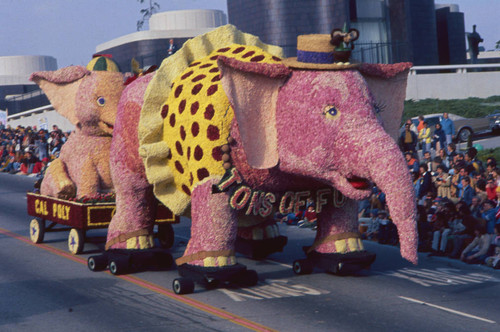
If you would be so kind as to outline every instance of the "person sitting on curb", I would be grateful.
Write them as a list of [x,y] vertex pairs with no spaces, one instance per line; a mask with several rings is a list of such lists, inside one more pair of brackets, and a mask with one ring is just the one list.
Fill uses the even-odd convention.
[[396,241],[394,234],[392,221],[388,217],[386,211],[380,210],[378,213],[377,217],[374,222],[378,223],[378,242],[381,244],[394,244]]
[[496,224],[495,227],[495,237],[492,242],[493,249],[494,251],[493,255],[486,258],[485,261],[486,265],[494,268],[495,269],[500,269],[500,224]]
[[463,261],[469,264],[483,264],[488,256],[488,251],[490,247],[491,239],[490,234],[487,234],[485,225],[477,225],[475,231],[475,238],[463,251],[460,258]]

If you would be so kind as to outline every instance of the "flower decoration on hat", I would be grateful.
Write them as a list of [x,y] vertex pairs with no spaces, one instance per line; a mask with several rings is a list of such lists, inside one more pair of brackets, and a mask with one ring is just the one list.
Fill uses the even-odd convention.
[[331,39],[330,43],[334,46],[334,50],[333,54],[336,62],[349,62],[349,60],[351,53],[354,48],[353,42],[359,38],[359,32],[357,29],[353,29],[347,30],[347,26],[345,23],[343,29],[333,29],[331,33]]

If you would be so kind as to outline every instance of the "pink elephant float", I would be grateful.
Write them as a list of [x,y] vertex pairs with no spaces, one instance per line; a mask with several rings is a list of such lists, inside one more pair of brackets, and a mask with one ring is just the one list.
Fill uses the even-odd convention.
[[[417,264],[417,243],[414,189],[405,161],[393,138],[397,133],[402,113],[409,63],[389,64],[362,64],[310,63],[307,58],[281,60],[274,48],[245,37],[230,25],[190,41],[173,56],[164,61],[159,71],[138,79],[126,88],[120,101],[111,151],[111,168],[117,196],[117,212],[109,227],[107,249],[147,249],[153,246],[151,212],[155,196],[177,215],[189,213],[192,221],[191,237],[183,256],[176,260],[181,275],[222,272],[237,266],[234,253],[238,218],[269,219],[276,211],[287,212],[296,211],[305,205],[308,198],[315,202],[318,215],[318,226],[315,242],[308,249],[308,254],[324,255],[353,256],[363,264],[374,259],[364,249],[358,232],[357,201],[368,197],[374,183],[386,194],[391,217],[399,231],[402,257]],[[317,48],[330,50],[329,35],[314,35],[314,41],[300,35],[298,44],[317,43]],[[179,294],[192,291],[191,284],[180,278],[174,288]]]

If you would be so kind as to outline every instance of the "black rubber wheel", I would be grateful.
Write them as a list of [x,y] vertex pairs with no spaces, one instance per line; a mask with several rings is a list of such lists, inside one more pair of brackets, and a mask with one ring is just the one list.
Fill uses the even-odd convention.
[[185,294],[189,294],[194,292],[194,287],[195,287],[194,283],[191,279],[187,278],[177,278],[173,280],[172,288],[173,287],[174,292],[179,295]]
[[88,268],[92,271],[96,272],[105,270],[107,266],[107,258],[103,255],[97,255],[95,256],[91,256],[89,257],[87,262]]
[[85,240],[85,231],[80,229],[72,228],[70,231],[68,238],[68,249],[73,255],[79,254],[83,251]]
[[240,282],[241,285],[247,287],[251,287],[257,285],[258,281],[258,275],[256,271],[254,270],[246,270],[242,275]]
[[219,284],[220,283],[218,279],[212,278],[206,278],[205,282],[204,283],[204,287],[209,290],[217,288]]
[[332,270],[333,273],[339,275],[343,273],[344,272],[343,270],[344,264],[341,262],[339,262],[335,264]]
[[128,272],[129,268],[129,261],[128,257],[125,257],[121,258],[114,258],[110,260],[109,265],[109,271],[114,275],[118,275],[125,274]]
[[311,263],[308,261],[303,259],[301,260],[297,260],[293,262],[293,270],[295,274],[301,275],[308,274],[312,273],[313,269],[313,267]]
[[172,247],[174,243],[174,231],[172,225],[169,223],[160,223],[162,224],[158,224],[158,228],[157,237],[162,248],[167,248],[167,249]]
[[171,255],[169,253],[163,252],[159,252],[155,254],[155,258],[156,264],[159,268],[164,268],[166,269],[171,267],[173,263],[173,259]]
[[473,134],[471,130],[467,128],[464,128],[460,130],[457,136],[458,138],[458,142],[467,142],[468,140],[472,135]]
[[30,238],[33,243],[42,243],[44,239],[45,229],[45,220],[37,218],[35,218],[31,220],[30,225]]

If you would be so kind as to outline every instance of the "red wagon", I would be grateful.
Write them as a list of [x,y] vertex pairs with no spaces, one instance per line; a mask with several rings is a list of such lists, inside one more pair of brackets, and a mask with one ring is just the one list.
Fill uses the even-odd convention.
[[[30,238],[33,243],[42,243],[43,241],[45,232],[70,230],[68,238],[68,248],[71,253],[78,254],[83,251],[86,231],[90,229],[94,229],[107,228],[116,210],[115,202],[91,203],[82,203],[65,200],[33,193],[27,193],[27,199],[28,215],[35,217],[30,223]],[[163,248],[169,248],[173,245],[174,235],[172,224],[179,223],[180,219],[167,208],[159,202],[155,223],[158,229],[156,236]],[[65,228],[57,228],[56,225],[69,226]],[[46,221],[51,223],[47,226]]]

